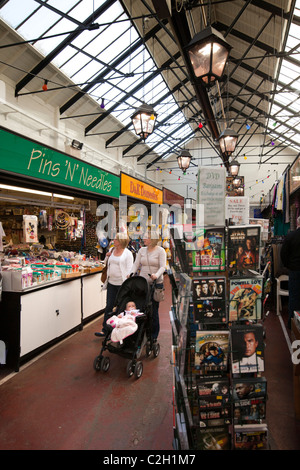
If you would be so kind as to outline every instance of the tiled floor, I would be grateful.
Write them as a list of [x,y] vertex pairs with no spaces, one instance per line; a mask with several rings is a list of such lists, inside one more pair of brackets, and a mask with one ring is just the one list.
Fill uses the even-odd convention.
[[111,357],[111,368],[106,372],[96,372],[93,367],[94,358],[100,353],[102,340],[94,336],[94,332],[99,330],[99,321],[89,325],[48,352],[0,386],[0,449],[40,450],[115,450],[172,449],[173,430],[172,425],[172,400],[171,335],[167,301],[161,304],[161,330],[159,338],[160,352],[158,357],[142,358],[144,367],[141,379],[127,378],[126,367],[128,360],[117,355],[104,352]]
[[[0,449],[7,450],[172,450],[173,430],[172,397],[171,336],[169,313],[171,301],[170,287],[168,285],[166,301],[161,304],[161,331],[159,339],[161,349],[158,357],[143,358],[144,370],[141,379],[128,378],[126,374],[127,360],[111,353],[111,366],[108,372],[96,372],[93,367],[93,361],[100,351],[101,339],[94,337],[94,331],[99,331],[99,320],[86,326],[82,331],[76,333],[21,369],[18,373],[8,376],[8,380],[0,380]],[[291,358],[279,318],[272,311],[265,320],[266,338],[266,375],[268,383],[267,421],[270,435],[270,450],[300,450],[300,423],[295,420],[293,397]],[[283,311],[283,321],[287,314]]]
[[[287,320],[287,309],[284,307],[281,318],[272,311],[265,320],[266,338],[266,346],[265,350],[266,364],[266,368],[265,375],[267,379],[268,392],[267,411],[267,420],[270,436],[270,441],[271,449],[278,450],[300,450],[300,421],[295,419],[294,404],[293,379],[293,369],[290,350],[288,343],[290,336],[290,330],[286,328]],[[287,335],[288,341],[286,339]]]

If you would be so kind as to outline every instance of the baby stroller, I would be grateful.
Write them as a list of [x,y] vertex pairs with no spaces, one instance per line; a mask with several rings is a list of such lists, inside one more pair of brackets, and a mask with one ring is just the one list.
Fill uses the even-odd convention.
[[134,333],[123,340],[123,344],[115,343],[111,342],[111,336],[112,328],[108,325],[108,332],[104,338],[100,354],[94,359],[94,370],[107,372],[110,366],[110,358],[107,356],[103,356],[103,352],[107,350],[111,353],[116,354],[122,357],[129,359],[126,370],[127,376],[130,377],[134,374],[136,378],[140,378],[143,372],[143,362],[139,361],[143,348],[146,347],[146,356],[149,357],[153,351],[153,357],[158,357],[160,350],[159,343],[153,341],[151,332],[152,330],[152,317],[151,290],[146,279],[140,276],[134,276],[125,280],[119,290],[116,298],[114,310],[109,316],[117,315],[125,310],[125,307],[128,301],[134,301],[137,307],[143,314],[136,317],[137,329]]

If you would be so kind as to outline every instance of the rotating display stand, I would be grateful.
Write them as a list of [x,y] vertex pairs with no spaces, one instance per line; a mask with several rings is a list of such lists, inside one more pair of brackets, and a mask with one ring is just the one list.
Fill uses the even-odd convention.
[[[171,240],[172,260],[169,274],[173,289],[173,302],[170,313],[173,343],[172,348],[172,361],[174,372],[174,437],[173,448],[180,450],[226,450],[230,449],[249,450],[261,450],[268,449],[268,429],[266,421],[267,383],[264,375],[264,331],[263,320],[264,278],[258,271],[238,268],[233,262],[234,256],[230,253],[231,243],[228,237],[232,229],[224,227],[225,241],[223,249],[225,253],[218,253],[220,259],[226,259],[226,270],[221,269],[224,264],[220,263],[220,271],[208,272],[194,272],[193,259],[201,259],[200,254],[190,252],[198,250],[193,241],[179,240]],[[257,253],[259,253],[259,239],[256,238]],[[247,234],[247,226],[240,233]],[[207,242],[204,249],[209,250]]]

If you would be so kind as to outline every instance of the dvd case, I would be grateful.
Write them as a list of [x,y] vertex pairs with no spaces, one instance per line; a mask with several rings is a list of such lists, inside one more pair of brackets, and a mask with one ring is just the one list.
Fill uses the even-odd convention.
[[264,352],[263,329],[262,324],[254,324],[250,325],[234,325],[230,327],[231,350],[231,360],[232,373],[234,374],[255,373],[264,371]]
[[224,405],[228,405],[231,403],[231,399],[230,386],[228,378],[224,377],[217,378],[211,379],[204,379],[200,380],[197,384],[197,393],[199,405],[199,408],[203,409],[210,408],[219,408]]
[[200,331],[196,331],[195,356],[195,369],[202,369],[206,371],[226,371],[228,366],[229,346],[229,331]]
[[267,381],[265,377],[243,377],[242,379],[238,378],[232,378],[232,397],[234,402],[246,400],[250,401],[253,399],[262,398],[266,399],[267,395]]
[[229,431],[227,426],[220,426],[214,427],[207,429],[203,429],[199,427],[194,428],[194,446],[195,450],[230,450],[231,446],[231,440]]
[[231,278],[229,281],[230,288],[229,289],[229,321],[244,321],[242,320],[257,321],[262,319],[262,301],[263,279],[261,275],[253,278]]
[[249,270],[259,271],[260,261],[260,251],[261,229],[260,225],[251,225],[247,226],[228,226],[228,266],[229,276],[234,276]]
[[194,310],[194,319],[196,323],[203,323],[210,324],[221,323],[225,324],[227,320],[226,309],[226,277],[203,277],[201,278],[193,278],[192,283],[192,290]]
[[234,448],[237,450],[267,450],[268,446],[268,430],[267,425],[263,423],[263,424],[236,425],[235,424],[234,431]]
[[193,272],[200,272],[225,271],[226,266],[225,259],[225,227],[202,227],[196,229],[194,236],[195,240],[194,243],[194,247],[192,251],[192,265]]

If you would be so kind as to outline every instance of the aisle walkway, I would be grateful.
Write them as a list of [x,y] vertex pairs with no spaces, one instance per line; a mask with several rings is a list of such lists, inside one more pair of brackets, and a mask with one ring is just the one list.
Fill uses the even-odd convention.
[[173,431],[172,426],[172,370],[170,366],[171,352],[171,332],[169,314],[171,294],[168,279],[167,299],[160,305],[161,329],[159,340],[161,349],[158,357],[143,358],[144,370],[141,379],[128,378],[126,374],[127,360],[111,353],[111,365],[108,372],[94,372],[93,360],[99,353],[101,346],[101,339],[94,336],[94,332],[99,330],[99,320],[85,327],[83,331],[76,333],[12,377],[0,386],[0,450],[168,450],[172,450]]
[[294,404],[293,381],[293,369],[291,357],[290,344],[290,330],[286,329],[288,315],[286,303],[280,318],[273,310],[268,316],[265,321],[266,338],[265,359],[265,375],[267,379],[268,397],[266,411],[267,420],[270,436],[270,444],[272,450],[300,450],[300,421],[295,419]]
[[[90,324],[32,362],[5,381],[0,381],[0,450],[172,450],[173,431],[172,400],[171,335],[169,316],[169,308],[171,304],[171,295],[169,282],[166,277],[167,292],[166,299],[161,305],[160,355],[156,358],[143,358],[144,370],[141,379],[128,378],[126,374],[127,360],[111,354],[111,367],[107,373],[95,372],[93,368],[93,361],[100,351],[101,339],[94,337],[94,331],[99,331],[100,319]],[[291,357],[279,317],[272,311],[265,321],[266,337],[266,376],[268,383],[267,420],[269,429],[271,450],[300,450],[300,422],[295,420],[294,410]],[[282,321],[286,322],[286,310],[282,315]]]

